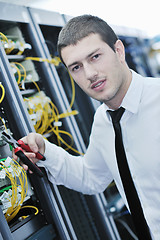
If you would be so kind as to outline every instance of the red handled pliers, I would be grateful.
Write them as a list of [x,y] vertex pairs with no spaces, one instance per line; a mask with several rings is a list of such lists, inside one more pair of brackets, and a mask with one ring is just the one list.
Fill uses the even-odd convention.
[[[14,149],[15,154],[17,155],[24,164],[28,166],[28,168],[39,176],[41,177],[43,176],[43,172],[38,168],[38,166],[31,161],[30,160],[25,154],[23,150],[25,150],[27,152],[33,152],[27,144],[26,144],[21,140],[16,141],[11,135],[4,131],[2,133],[2,139],[13,147]],[[45,157],[39,152],[36,153],[36,158],[40,160],[45,160]]]

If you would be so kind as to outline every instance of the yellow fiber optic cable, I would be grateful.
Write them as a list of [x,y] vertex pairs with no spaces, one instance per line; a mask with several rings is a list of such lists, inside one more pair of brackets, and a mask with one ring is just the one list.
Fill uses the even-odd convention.
[[3,85],[1,84],[3,83],[0,83],[0,87],[2,90],[2,94],[0,98],[0,104],[3,100],[5,95],[5,89]]
[[38,208],[34,206],[30,205],[24,205],[26,206],[22,206],[21,209],[27,208],[31,208],[36,210],[34,214],[35,215],[37,215],[39,212]]
[[21,81],[21,73],[19,68],[14,64],[10,64],[11,66],[11,67],[15,68],[18,76],[17,83],[19,85]]
[[8,49],[5,49],[6,54],[8,55],[13,51],[15,47],[14,46]]
[[[21,64],[17,62],[12,62],[11,66],[16,69],[18,76],[17,84],[18,84],[20,88],[22,86],[20,85],[22,81],[25,81],[27,76],[25,67]],[[33,81],[32,77],[31,80],[37,89],[38,92],[40,92],[40,89],[38,85],[35,81]],[[15,65],[17,65],[22,69],[20,69]],[[23,71],[23,74],[20,72]],[[23,76],[23,80],[22,78]]]
[[2,37],[2,39],[8,43],[8,39],[1,31],[0,34]]
[[15,55],[22,55],[23,51],[24,53],[24,49],[23,46],[24,48],[24,43],[20,42],[20,44],[22,48],[22,50],[19,50],[17,54]]
[[35,81],[34,82],[32,78],[31,80],[36,87],[38,91],[39,93],[40,91],[40,89],[38,85]]
[[[18,75],[18,78],[17,83],[19,86],[20,88],[20,83],[21,85],[22,81],[25,81],[26,77],[26,71],[23,65],[17,62],[12,62],[10,65],[14,68],[15,68]],[[23,76],[23,80],[22,78]]]
[[0,119],[5,128],[6,132],[8,132],[7,128],[5,124],[5,123],[1,117],[0,118]]
[[[73,143],[73,138],[71,134],[65,131],[59,130],[59,128],[58,126],[54,126],[54,123],[59,122],[59,119],[75,114],[77,114],[77,111],[75,110],[71,112],[67,112],[62,114],[59,114],[59,112],[57,108],[53,103],[52,101],[48,101],[43,107],[40,103],[36,104],[32,103],[34,106],[33,109],[28,109],[30,115],[34,114],[34,112],[41,112],[41,118],[38,120],[36,122],[34,126],[36,132],[43,135],[47,133],[49,133],[54,132],[54,133],[57,137],[57,142],[59,146],[61,146],[61,142],[66,146],[68,147],[64,150],[66,150],[70,149],[79,154],[83,155],[83,153],[81,153],[72,147]],[[61,134],[65,134],[69,136],[71,140],[71,143],[69,144],[66,143],[66,141],[64,141],[60,135]],[[34,98],[32,97],[28,99],[25,99],[25,101],[30,101]]]
[[[59,57],[55,57],[50,60],[49,59],[45,59],[38,57],[29,57],[25,58],[25,60],[29,60],[43,62],[47,62],[51,64],[55,64],[53,65],[58,66],[61,62],[60,58]],[[72,97],[71,102],[69,108],[65,111],[69,112],[72,107],[74,103],[75,97],[75,86],[74,81],[70,73],[68,72],[71,82],[72,90]]]
[[23,74],[21,72],[21,78],[23,76],[23,82],[26,78],[26,70],[24,66],[22,66],[24,65],[18,62],[13,62],[11,63],[17,65],[22,69],[23,73]]
[[76,110],[72,110],[72,111],[64,113],[62,113],[58,115],[57,116],[58,120],[59,119],[65,118],[71,116],[79,114],[78,113],[78,111]]
[[[75,88],[74,81],[72,77],[68,71],[68,73],[71,81],[72,93],[72,98],[69,106],[65,113],[63,113],[59,114],[58,110],[51,100],[49,104],[45,104],[44,106],[39,105],[41,104],[34,105],[34,109],[29,109],[29,114],[33,114],[35,112],[41,112],[41,119],[37,120],[35,126],[34,124],[35,131],[43,135],[44,134],[52,132],[57,136],[57,141],[59,146],[61,146],[61,142],[68,147],[64,150],[72,149],[71,150],[82,155],[84,154],[82,153],[72,147],[73,143],[73,138],[71,134],[65,131],[59,130],[58,126],[52,126],[52,122],[53,124],[54,125],[54,122],[59,122],[59,119],[68,117],[69,116],[78,114],[78,110],[71,110],[75,100]],[[35,61],[52,63],[57,66],[61,62],[59,58],[58,57],[52,58],[52,60],[35,57],[28,57],[24,59],[26,60],[30,60]],[[69,136],[71,140],[71,144],[70,145],[65,142],[60,135],[61,134],[65,134]],[[56,58],[57,62],[54,61]]]
[[[17,214],[18,213],[25,198],[27,193],[28,187],[27,180],[27,176],[25,170],[19,165],[20,164],[13,159],[11,160],[14,162],[11,162],[10,167],[11,169],[12,167],[12,172],[9,172],[8,167],[5,166],[4,162],[0,162],[1,166],[5,171],[6,172],[6,176],[10,179],[12,187],[12,194],[8,200],[9,201],[11,202],[11,207],[8,208],[6,213],[5,214],[6,219],[8,222],[12,220]],[[22,188],[21,189],[21,198],[20,200],[17,198],[18,194],[18,187]],[[17,182],[19,179],[19,183]]]
[[[20,209],[26,195],[27,191],[26,185],[23,185],[27,182],[24,182],[24,178],[20,177],[19,176],[20,185],[22,189],[21,194],[21,198],[19,202],[18,203],[18,199],[16,197],[17,193],[17,189],[18,185],[17,186],[15,189],[16,191],[14,193],[15,198],[13,199],[12,206],[14,206],[14,208],[12,207],[11,209],[10,207],[11,215],[10,219],[7,220],[11,220],[11,218],[13,219],[17,214]],[[15,167],[15,173],[17,174],[19,173],[19,169],[16,169]],[[12,190],[12,194],[13,196],[13,192]],[[25,186],[26,190],[24,188]],[[14,167],[16,166],[11,166]],[[23,174],[22,175],[23,177]]]
[[[58,66],[61,62],[60,58],[59,57],[55,57],[51,59],[51,60],[38,57],[26,57],[25,60],[29,60],[41,62],[49,62],[47,63],[54,64],[56,66]],[[74,104],[75,96],[75,88],[74,81],[70,73],[68,72],[71,82],[72,90],[72,97],[71,102],[69,107],[72,108],[73,104]],[[67,109],[67,113],[69,110],[71,109]]]
[[[10,40],[8,40],[8,39],[5,34],[4,35],[1,31],[0,34],[1,38],[2,37],[1,41],[3,42],[7,42],[8,44],[8,48],[5,48],[5,51],[8,56],[12,51],[13,50],[15,49],[15,45],[14,41]],[[21,49],[19,49],[18,53],[15,55],[22,55],[22,54],[24,51],[24,44],[25,43],[21,42],[20,41]]]
[[26,57],[25,60],[29,60],[41,62],[47,62],[51,64],[55,64],[53,65],[58,66],[60,62],[61,62],[59,57],[55,57],[50,60],[49,59],[45,59],[40,57]]
[[61,142],[67,146],[68,148],[69,149],[70,149],[76,153],[81,154],[79,155],[84,155],[84,153],[82,153],[77,150],[70,145],[65,142],[62,137],[61,138],[59,134],[61,131],[60,129],[57,134],[56,130],[55,132],[54,129],[52,129],[55,134],[57,135]]

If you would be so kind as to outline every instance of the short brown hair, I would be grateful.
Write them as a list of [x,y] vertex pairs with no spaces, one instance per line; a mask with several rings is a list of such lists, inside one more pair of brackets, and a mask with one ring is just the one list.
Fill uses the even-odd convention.
[[119,39],[113,30],[105,21],[100,18],[96,16],[88,15],[80,15],[82,16],[75,17],[70,20],[62,29],[59,34],[57,47],[58,49],[59,56],[62,62],[64,63],[62,58],[61,53],[62,48],[66,47],[70,45],[76,45],[77,42],[93,33],[95,34],[99,34],[102,40],[105,42],[115,51],[114,46],[115,42]]

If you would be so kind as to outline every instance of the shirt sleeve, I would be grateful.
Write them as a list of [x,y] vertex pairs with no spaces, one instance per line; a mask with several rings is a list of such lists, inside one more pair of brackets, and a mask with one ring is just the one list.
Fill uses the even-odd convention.
[[73,156],[63,149],[45,140],[45,147],[46,145],[45,154],[46,160],[37,162],[39,167],[45,167],[49,180],[54,184],[59,185],[63,185],[71,189],[81,192],[85,194],[94,194],[98,193],[103,192],[113,179],[113,178],[104,160],[101,156],[99,152],[94,145],[90,143],[86,153],[84,156]]

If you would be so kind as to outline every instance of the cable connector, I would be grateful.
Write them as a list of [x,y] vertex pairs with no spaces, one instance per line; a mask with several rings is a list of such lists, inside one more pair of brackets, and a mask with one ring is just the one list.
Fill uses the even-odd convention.
[[0,179],[5,179],[6,175],[6,172],[3,168],[0,172]]
[[58,121],[54,122],[54,124],[55,128],[56,126],[61,127],[62,126],[62,122],[61,121]]
[[12,159],[13,158],[8,157],[7,158],[4,163],[4,166],[9,167],[11,165]]

